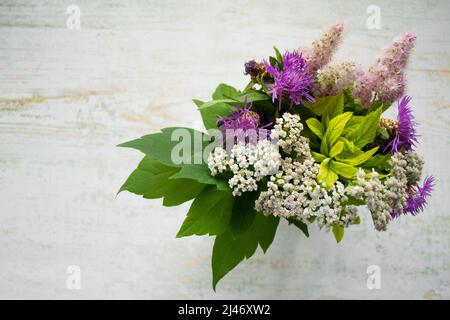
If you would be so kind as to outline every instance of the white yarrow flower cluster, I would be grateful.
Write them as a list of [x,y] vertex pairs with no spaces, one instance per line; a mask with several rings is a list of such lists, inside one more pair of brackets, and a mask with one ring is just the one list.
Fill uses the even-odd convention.
[[303,130],[303,126],[298,115],[288,113],[284,113],[281,118],[277,118],[276,123],[272,132],[272,139],[276,140],[279,147],[287,154],[291,154],[295,151],[295,156],[297,160],[303,157],[308,155],[310,153],[309,144],[309,140],[305,137],[301,135],[301,131]]
[[279,118],[272,132],[272,136],[278,139],[277,143],[284,152],[290,154],[294,153],[295,159],[288,157],[281,160],[281,166],[277,173],[270,177],[267,187],[267,191],[263,191],[255,203],[255,208],[267,215],[271,214],[289,219],[297,219],[305,223],[311,223],[313,217],[320,227],[325,226],[329,227],[335,224],[346,226],[354,222],[357,216],[356,207],[352,206],[345,207],[341,204],[347,201],[344,185],[338,181],[329,191],[317,181],[320,165],[315,163],[310,151],[308,139],[300,135],[303,126],[298,115],[285,113],[282,118]]
[[233,196],[239,196],[244,192],[256,191],[258,187],[257,182],[266,176],[274,174],[278,169],[280,165],[281,156],[278,150],[278,146],[269,140],[259,140],[256,144],[240,142],[234,145],[231,149],[229,155],[226,150],[220,147],[216,147],[212,153],[208,156],[208,166],[213,176],[229,171],[234,175],[228,182],[233,191]]
[[357,216],[356,211],[356,207],[351,207],[346,208],[340,204],[349,200],[345,194],[345,189],[343,184],[339,182],[335,183],[334,187],[329,190],[325,189],[322,185],[317,182],[317,175],[319,171],[319,166],[312,157],[300,162],[294,161],[290,158],[283,159],[281,168],[275,175],[271,176],[267,185],[269,190],[262,192],[255,203],[255,208],[267,215],[271,214],[289,219],[292,218],[297,219],[305,223],[310,223],[314,217],[320,227],[325,226],[329,227],[337,223],[346,226],[354,222]]

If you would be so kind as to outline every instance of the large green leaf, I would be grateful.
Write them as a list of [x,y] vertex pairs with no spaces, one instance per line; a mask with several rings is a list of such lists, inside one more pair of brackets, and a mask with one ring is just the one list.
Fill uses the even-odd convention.
[[340,114],[343,112],[344,102],[344,97],[342,93],[335,96],[320,97],[315,99],[315,102],[306,102],[306,104],[316,115],[323,116],[331,120],[335,116]]
[[342,162],[352,166],[357,166],[365,162],[370,159],[375,152],[379,149],[378,145],[377,147],[373,148],[372,149],[353,157],[349,158],[340,158],[338,157],[337,159]]
[[323,125],[315,118],[309,118],[306,122],[306,123],[311,131],[321,139],[322,139],[325,133],[325,129]]
[[289,225],[293,224],[295,226],[303,232],[306,237],[310,237],[309,236],[308,226],[304,223],[301,221],[297,219],[291,218],[293,219],[288,219],[288,221]]
[[181,237],[193,235],[217,235],[222,233],[229,229],[230,220],[234,199],[231,192],[217,190],[214,186],[210,186],[205,187],[201,193],[195,198],[179,231],[176,237]]
[[217,119],[221,116],[226,116],[230,115],[230,111],[236,108],[228,104],[224,103],[217,103],[208,108],[199,108],[199,111],[201,115],[204,125],[207,130],[210,129],[217,129],[218,127]]
[[356,127],[356,128],[352,130],[345,135],[346,138],[354,143],[358,148],[362,148],[369,143],[373,142],[377,132],[382,111],[382,108],[378,108],[377,110],[370,113],[366,116],[364,118]]
[[222,83],[220,84],[219,84],[215,91],[212,95],[213,100],[226,99],[232,98],[232,99],[236,97],[240,94],[238,90],[231,86],[223,83]]
[[217,284],[225,275],[239,264],[242,260],[250,258],[255,252],[259,244],[265,253],[268,249],[274,238],[279,221],[279,218],[272,215],[266,216],[258,212],[249,228],[244,232],[236,236],[231,230],[217,236],[214,244],[212,256],[213,286],[214,290]]
[[259,194],[258,192],[245,192],[235,201],[232,210],[231,221],[230,226],[233,234],[238,235],[246,231],[252,224],[258,212],[254,208],[256,199],[258,198]]
[[321,143],[321,150],[320,148],[321,153],[325,155],[329,155],[329,152],[331,148],[341,135],[347,123],[352,116],[352,112],[347,112],[333,118],[329,123],[325,134]]
[[241,94],[237,99],[239,102],[244,103],[246,99],[248,104],[253,102],[270,100],[272,98],[268,95],[260,91],[254,90],[250,90],[245,93],[246,94]]
[[355,175],[358,170],[358,169],[350,165],[340,162],[333,160],[332,159],[329,163],[329,169],[330,169],[339,175],[340,175],[346,178],[351,179]]
[[344,129],[342,134],[345,135],[350,132],[357,128],[364,119],[364,116],[357,116],[353,115],[349,121],[347,123]]
[[336,181],[338,180],[338,176],[334,171],[330,169],[330,164],[331,158],[326,158],[328,159],[323,160],[321,164],[320,163],[319,173],[317,177],[318,180],[325,183],[327,188],[331,188]]
[[234,109],[234,107],[228,104],[222,102],[212,105],[208,108],[200,109],[205,102],[195,99],[191,100],[193,101],[199,109],[200,115],[201,113],[202,120],[206,129],[217,129],[217,118],[220,116],[225,116],[229,115],[230,111]]
[[378,171],[383,170],[387,170],[390,168],[389,161],[391,159],[391,155],[389,154],[384,155],[378,154],[364,162],[361,166],[365,168],[371,169],[373,168]]
[[204,133],[190,128],[177,127],[163,128],[160,133],[149,134],[135,140],[130,141],[117,145],[120,147],[134,148],[142,152],[148,156],[154,158],[167,165],[171,165],[180,166],[184,164],[195,164],[203,162],[202,156],[204,147],[209,144],[210,137]]
[[210,170],[206,164],[202,164],[200,165],[184,165],[177,173],[170,177],[170,179],[177,179],[182,178],[195,180],[201,183],[211,185],[215,185],[218,190],[226,191],[230,190],[230,189],[226,180],[211,176]]
[[205,185],[195,181],[187,179],[168,179],[178,172],[180,168],[165,165],[156,160],[149,157],[145,157],[131,174],[122,186],[119,191],[128,191],[136,194],[141,195],[145,198],[154,199],[164,197],[163,204],[166,206],[175,206],[181,204],[194,198],[201,192]]

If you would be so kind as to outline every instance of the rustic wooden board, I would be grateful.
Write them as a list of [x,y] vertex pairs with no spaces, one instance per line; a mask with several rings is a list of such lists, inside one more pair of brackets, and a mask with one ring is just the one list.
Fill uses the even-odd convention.
[[[450,298],[450,200],[449,147],[450,37],[449,1],[376,1],[381,10],[381,30],[368,30],[366,8],[373,1],[117,1],[3,1],[0,7],[0,298],[362,298]],[[409,91],[412,95],[422,143],[419,148],[426,158],[425,172],[437,176],[437,189],[425,214],[396,221],[386,233],[376,233],[366,215],[361,225],[349,229],[342,244],[336,245],[331,235],[314,229],[308,240],[289,226],[282,224],[268,255],[260,253],[241,265],[220,283],[215,294],[211,288],[210,254],[213,240],[205,237],[175,240],[175,236],[189,205],[165,209],[159,200],[144,200],[130,194],[115,194],[141,156],[131,150],[117,149],[116,144],[170,125],[202,127],[190,98],[207,99],[217,83],[224,82],[243,88],[247,80],[242,73],[242,63],[251,58],[262,58],[270,54],[274,44],[283,49],[293,49],[309,43],[327,25],[338,18],[345,19],[348,33],[335,59],[354,58],[366,67],[382,47],[398,34],[410,30],[417,34],[418,42],[408,70]],[[81,9],[81,30],[71,30],[66,27],[67,7],[73,3]],[[366,269],[370,264],[381,267],[381,290],[368,290]],[[81,269],[81,290],[69,290],[66,286],[68,265],[78,265]]]

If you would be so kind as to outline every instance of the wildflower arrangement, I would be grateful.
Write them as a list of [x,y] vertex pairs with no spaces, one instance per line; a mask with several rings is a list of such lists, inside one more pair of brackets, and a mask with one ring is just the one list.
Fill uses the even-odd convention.
[[[243,92],[225,84],[219,84],[210,101],[194,100],[205,126],[205,132],[176,127],[168,128],[119,145],[141,151],[145,156],[120,189],[151,199],[162,197],[164,206],[175,206],[194,199],[177,236],[206,235],[215,237],[212,255],[213,289],[218,281],[242,261],[251,257],[259,245],[265,253],[273,240],[280,220],[285,220],[308,237],[308,227],[313,224],[332,233],[338,242],[342,240],[345,228],[360,222],[358,207],[367,205],[376,231],[384,231],[393,220],[404,215],[415,215],[422,211],[433,189],[434,181],[432,175],[422,180],[423,159],[415,150],[418,140],[415,122],[411,107],[411,97],[404,95],[406,86],[405,68],[416,39],[413,33],[407,33],[395,39],[366,70],[361,70],[354,61],[332,62],[332,57],[342,37],[343,25],[337,22],[309,47],[281,54],[276,47],[274,56],[259,62],[252,60],[244,64],[244,73],[251,79]],[[398,109],[397,119],[382,118],[382,113],[392,106]]]

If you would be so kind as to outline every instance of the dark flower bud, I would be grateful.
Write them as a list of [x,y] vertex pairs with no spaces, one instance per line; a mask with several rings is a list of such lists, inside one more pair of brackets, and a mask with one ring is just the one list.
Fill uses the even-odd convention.
[[244,66],[245,68],[245,75],[250,75],[251,77],[255,77],[259,74],[260,70],[260,67],[258,63],[254,60],[249,60],[251,61],[246,62]]

